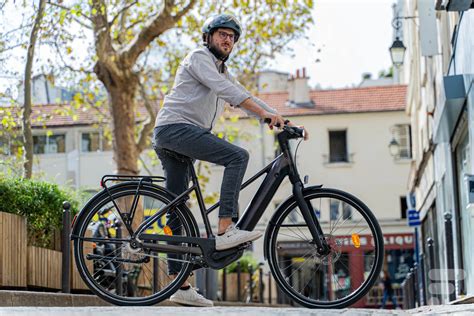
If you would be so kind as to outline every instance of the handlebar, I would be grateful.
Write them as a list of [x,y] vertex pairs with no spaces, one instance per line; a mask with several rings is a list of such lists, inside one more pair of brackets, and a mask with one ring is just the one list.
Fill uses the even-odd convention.
[[[280,124],[275,124],[276,127],[282,129],[282,131],[286,132],[288,135],[288,139],[297,138],[304,138],[304,129],[298,127],[285,125],[288,122],[290,121],[285,121],[285,124],[282,128]],[[267,124],[271,123],[271,119],[267,118],[265,118],[263,122]]]

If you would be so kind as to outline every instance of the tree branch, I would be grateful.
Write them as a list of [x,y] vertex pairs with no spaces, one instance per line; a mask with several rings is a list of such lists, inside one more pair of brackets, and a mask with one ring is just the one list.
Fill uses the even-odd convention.
[[77,69],[71,66],[65,61],[63,56],[60,50],[60,48],[57,42],[52,42],[53,46],[55,47],[58,54],[60,58],[63,63],[65,68],[69,69],[71,71],[75,72],[86,73],[90,74],[94,73],[93,71]]
[[[65,6],[58,3],[51,2],[51,0],[48,0],[47,4],[60,8],[67,11],[71,11],[71,8]],[[89,20],[92,21],[91,17],[88,16],[80,12],[79,13],[80,15]]]
[[177,21],[189,11],[195,4],[196,0],[191,0],[185,8],[173,16],[171,11],[174,4],[174,0],[164,0],[164,7],[160,14],[146,26],[141,31],[122,53],[122,55],[127,62],[133,66],[140,55],[154,39],[173,27]]
[[109,22],[109,26],[112,26],[116,20],[117,19],[127,10],[131,7],[138,3],[138,1],[135,1],[122,8],[113,18],[111,22]]

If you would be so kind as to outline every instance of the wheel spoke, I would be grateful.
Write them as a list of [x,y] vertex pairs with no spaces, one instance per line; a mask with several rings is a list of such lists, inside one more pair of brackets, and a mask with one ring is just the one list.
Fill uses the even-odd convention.
[[[169,254],[152,249],[142,249],[140,243],[133,244],[129,232],[122,223],[122,217],[117,208],[130,210],[131,204],[136,196],[136,201],[134,217],[130,219],[130,228],[137,229],[143,221],[161,210],[169,202],[170,198],[162,196],[160,192],[149,189],[140,189],[137,196],[136,186],[130,185],[125,191],[115,190],[111,197],[107,195],[88,206],[88,210],[82,212],[83,216],[78,218],[79,235],[75,241],[75,248],[74,253],[78,260],[78,267],[85,282],[95,293],[113,304],[130,305],[147,305],[154,304],[166,298],[169,292],[175,290],[188,275],[192,267],[189,255],[181,255]],[[180,236],[195,237],[194,233],[197,229],[190,218],[191,214],[184,211],[180,208],[176,208],[166,225],[172,225],[173,235]],[[167,234],[162,227],[166,212],[145,228],[151,234]],[[178,271],[176,277],[169,276],[169,271]]]
[[[375,282],[381,267],[382,260],[374,260],[383,256],[383,242],[378,224],[368,208],[348,194],[333,189],[319,189],[312,192],[305,192],[305,200],[313,206],[317,206],[319,220],[328,218],[329,222],[321,226],[326,240],[330,248],[330,253],[325,255],[319,254],[314,246],[307,237],[307,227],[299,225],[299,218],[293,216],[297,202],[291,200],[275,212],[272,229],[269,239],[271,243],[266,245],[269,251],[270,269],[286,294],[304,306],[313,307],[345,307],[366,294],[370,287]],[[354,266],[353,262],[364,262],[365,272]],[[358,273],[363,274],[361,282],[353,283],[361,278],[351,276]],[[280,227],[289,223],[299,226]],[[324,289],[318,289],[322,281],[325,285]],[[300,210],[297,209],[298,216],[301,216]],[[371,245],[370,240],[376,244]]]

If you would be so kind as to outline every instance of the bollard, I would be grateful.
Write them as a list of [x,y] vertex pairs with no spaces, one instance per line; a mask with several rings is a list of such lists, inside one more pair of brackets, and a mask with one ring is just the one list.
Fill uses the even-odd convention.
[[222,300],[225,301],[226,301],[226,289],[227,285],[226,284],[226,268],[223,268],[222,273],[223,273],[222,276]]
[[248,265],[249,275],[249,292],[250,298],[249,302],[252,302],[253,300],[253,268],[251,264]]
[[268,303],[271,304],[272,302],[272,289],[271,282],[272,284],[271,277],[271,272],[269,272],[268,275],[268,286],[269,290]]
[[264,299],[263,279],[263,270],[261,266],[259,269],[259,293],[260,303],[264,303]]
[[446,243],[447,260],[448,276],[448,287],[450,291],[449,296],[449,301],[453,301],[456,299],[455,284],[454,265],[453,242],[452,218],[452,214],[448,213],[445,213],[444,216],[445,221]]
[[418,265],[415,261],[413,269],[413,275],[414,283],[413,281],[414,289],[414,303],[415,301],[418,308],[421,304],[420,304],[419,285],[419,272]]
[[403,296],[402,298],[403,302],[403,309],[408,309],[408,302],[407,285],[407,281],[406,276],[404,281],[403,279],[402,285],[401,283]]
[[62,293],[70,293],[70,263],[71,265],[70,258],[70,227],[71,223],[70,216],[70,210],[71,204],[67,201],[63,201],[63,213],[62,224],[63,228],[62,237]]
[[[115,278],[116,293],[118,296],[122,295],[123,284],[122,271],[122,265],[120,262],[116,267],[116,280]],[[117,219],[115,223],[116,231],[116,238],[118,239],[122,238],[121,224]],[[122,254],[121,248],[122,246],[121,245],[117,245],[118,249],[116,251],[116,256],[119,260],[120,259]]]
[[[429,269],[428,274],[429,276],[429,271],[434,271],[436,268],[435,264],[434,245],[434,240],[430,237],[429,236],[426,240],[428,250],[429,258]],[[430,295],[430,302],[428,302],[430,305],[433,298],[437,298],[437,295],[431,294]],[[427,281],[427,288],[428,290],[430,286],[433,282],[432,280],[428,280],[430,281]]]
[[408,309],[411,309],[414,304],[411,302],[413,302],[412,291],[413,288],[412,283],[412,269],[410,269],[410,271],[407,275],[407,295],[408,305]]
[[420,268],[421,284],[421,288],[422,294],[421,298],[422,300],[422,304],[420,305],[427,305],[426,287],[425,272],[425,254],[423,253],[420,257]]
[[237,263],[237,301],[240,302],[241,300],[241,294],[240,290],[241,286],[241,278],[240,280],[241,274],[241,263],[239,260]]

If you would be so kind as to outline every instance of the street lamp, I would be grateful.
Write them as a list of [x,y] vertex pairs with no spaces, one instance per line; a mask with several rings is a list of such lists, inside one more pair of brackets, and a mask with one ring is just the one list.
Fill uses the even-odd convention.
[[396,67],[399,67],[403,65],[404,57],[406,49],[406,48],[401,40],[397,37],[396,38],[392,45],[389,49],[393,65]]
[[396,157],[398,157],[400,153],[400,146],[396,139],[395,138],[391,138],[393,139],[390,141],[388,148],[389,146],[390,155],[395,158]]
[[395,30],[396,38],[392,45],[389,49],[393,65],[398,68],[403,65],[404,57],[406,49],[402,41],[399,36],[399,31],[402,26],[402,20],[409,19],[413,19],[418,17],[416,16],[405,16],[405,17],[397,15],[392,21],[392,26]]

